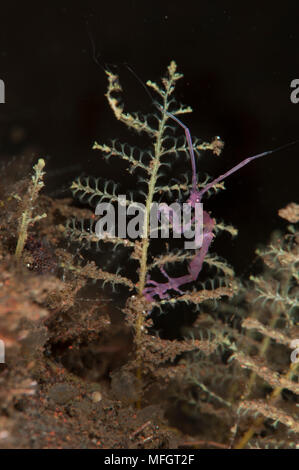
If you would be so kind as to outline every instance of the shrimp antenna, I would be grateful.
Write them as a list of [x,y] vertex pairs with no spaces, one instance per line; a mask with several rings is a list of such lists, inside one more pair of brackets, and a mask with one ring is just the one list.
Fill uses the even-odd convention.
[[145,84],[142,80],[136,73],[132,68],[132,67],[127,64],[129,63],[124,62],[124,65],[130,72],[141,85],[143,87],[151,101],[154,106],[159,108],[160,111],[162,107],[155,101],[152,95],[149,90]]
[[99,61],[99,57],[101,57],[101,53],[97,53],[96,50],[96,45],[90,29],[89,26],[88,20],[86,20],[86,28],[87,32],[91,45],[92,53],[92,57],[95,63],[105,72],[108,70],[110,72],[109,64],[102,62]]
[[99,62],[98,57],[101,55],[99,54],[98,53],[97,55],[95,42],[90,30],[88,20],[86,20],[86,28],[87,32],[91,45],[92,51],[92,55],[94,62],[104,70],[105,70],[103,65]]
[[299,140],[295,140],[295,141],[285,144],[274,149],[269,150],[245,159],[222,175],[221,175],[208,184],[200,191],[199,190],[199,195],[200,197],[216,184],[218,183],[252,161],[258,158],[260,158],[274,153],[294,145],[298,143],[299,141]]

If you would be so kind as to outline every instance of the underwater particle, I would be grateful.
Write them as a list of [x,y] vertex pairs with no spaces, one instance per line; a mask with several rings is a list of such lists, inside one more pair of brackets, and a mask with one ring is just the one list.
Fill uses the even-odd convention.
[[91,400],[95,403],[97,403],[101,401],[102,399],[102,395],[100,391],[94,391],[91,395]]

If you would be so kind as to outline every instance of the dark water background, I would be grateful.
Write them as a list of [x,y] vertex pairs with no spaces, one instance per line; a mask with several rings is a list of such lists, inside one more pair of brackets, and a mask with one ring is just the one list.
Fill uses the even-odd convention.
[[[128,110],[153,111],[143,89],[121,64],[128,62],[143,80],[159,80],[170,60],[174,59],[185,76],[178,88],[177,99],[194,108],[194,113],[184,118],[193,135],[207,139],[219,134],[227,145],[221,157],[202,157],[198,168],[216,176],[238,163],[242,159],[299,138],[299,106],[290,102],[290,82],[299,76],[299,40],[298,21],[299,7],[297,2],[234,2],[172,1],[150,2],[129,0],[110,2],[61,2],[60,6],[26,3],[1,5],[0,24],[0,77],[6,84],[6,103],[0,105],[0,159],[7,160],[32,148],[38,155],[47,156],[48,188],[50,192],[65,186],[78,174],[85,172],[95,176],[106,175],[118,179],[117,162],[108,168],[104,167],[98,154],[91,150],[93,141],[107,142],[114,137],[137,144],[145,143],[116,122],[105,100],[106,79],[102,70],[93,59],[91,37],[101,62],[118,65],[125,90],[125,102]],[[298,201],[298,145],[255,162],[227,180],[227,190],[210,200],[206,207],[214,215],[239,228],[239,237],[234,240],[224,236],[215,243],[215,250],[230,261],[241,275],[248,271],[258,243],[266,243],[274,229],[287,225],[277,217],[277,210],[292,201]],[[79,166],[63,173],[57,171],[71,165]]]

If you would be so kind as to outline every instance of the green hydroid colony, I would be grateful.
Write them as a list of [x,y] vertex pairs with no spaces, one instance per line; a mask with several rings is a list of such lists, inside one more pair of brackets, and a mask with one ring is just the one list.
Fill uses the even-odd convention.
[[[153,250],[149,221],[151,202],[172,201],[182,197],[185,201],[192,190],[192,174],[187,170],[180,180],[173,181],[171,174],[175,157],[186,158],[186,169],[190,168],[190,148],[187,141],[173,137],[173,123],[169,114],[176,116],[191,112],[191,108],[177,104],[174,97],[176,83],[183,76],[178,73],[175,62],[171,62],[161,85],[150,81],[146,84],[158,95],[161,110],[149,116],[125,112],[119,96],[122,91],[118,76],[109,71],[106,97],[116,118],[134,131],[145,134],[152,144],[149,149],[140,150],[115,140],[111,144],[95,143],[93,148],[109,161],[120,158],[126,162],[129,173],[139,178],[138,190],[132,193],[127,202],[144,202],[145,208],[143,235],[140,239],[110,238],[99,240],[94,231],[95,219],[91,220],[87,229],[85,222],[72,219],[67,223],[67,236],[85,248],[106,246],[117,254],[119,250],[127,249],[127,261],[121,273],[109,271],[88,261],[82,266],[69,265],[70,269],[83,275],[116,286],[121,285],[128,289],[122,310],[127,323],[134,333],[134,356],[124,368],[138,375],[139,403],[142,403],[147,384],[154,379],[159,383],[173,384],[170,389],[179,404],[185,403],[189,411],[203,423],[205,439],[214,439],[218,428],[223,434],[216,439],[229,445],[244,448],[255,434],[257,446],[267,446],[274,442],[289,446],[294,446],[294,433],[298,432],[295,404],[298,391],[296,370],[298,364],[290,364],[288,352],[290,345],[287,338],[294,337],[298,310],[298,233],[294,224],[291,234],[278,241],[269,251],[259,253],[268,266],[267,274],[252,279],[251,285],[244,288],[235,277],[232,268],[214,253],[206,253],[203,260],[205,269],[198,278],[187,282],[177,290],[168,285],[166,295],[153,291],[151,296],[146,295],[150,279],[158,286],[165,267],[176,276],[189,269],[193,260],[201,250],[183,250],[169,240]],[[196,319],[182,340],[180,332],[175,340],[163,339],[152,333],[153,314],[167,312],[171,309],[177,314],[186,306],[193,311]],[[80,178],[74,181],[71,188],[75,197],[92,205],[100,201],[117,202],[117,183],[92,176]],[[207,150],[219,155],[224,144],[216,137],[210,144],[193,138],[192,149],[196,156]],[[196,190],[204,192],[205,187],[208,195],[224,189],[223,181],[218,181],[210,187],[208,178],[196,184]],[[207,217],[213,221],[215,235],[222,229],[234,236],[238,233],[234,227]],[[263,440],[260,433],[267,419],[275,424]],[[231,303],[226,300],[238,292],[243,295],[241,304],[237,304],[239,297]],[[291,398],[287,406],[282,392],[289,389]],[[277,357],[283,347],[281,368],[277,371]],[[259,418],[240,419],[244,411]],[[214,303],[224,297],[226,302]],[[266,363],[270,360],[272,368]]]

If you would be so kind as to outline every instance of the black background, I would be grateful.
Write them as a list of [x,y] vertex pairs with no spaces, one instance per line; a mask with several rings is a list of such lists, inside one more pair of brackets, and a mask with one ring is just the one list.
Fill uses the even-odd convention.
[[[6,159],[32,148],[36,155],[47,156],[48,188],[50,192],[68,184],[72,177],[84,172],[97,176],[105,174],[119,178],[116,162],[110,169],[104,169],[98,154],[91,150],[93,141],[107,142],[113,137],[139,144],[140,140],[116,122],[105,100],[106,78],[102,70],[93,59],[93,45],[101,63],[116,64],[125,88],[124,100],[128,110],[152,111],[151,104],[143,89],[121,64],[127,61],[143,80],[159,80],[170,60],[174,59],[185,76],[178,88],[177,99],[194,108],[194,114],[185,116],[184,122],[190,127],[192,135],[205,139],[220,135],[227,145],[221,157],[203,156],[198,164],[199,170],[217,176],[248,156],[279,146],[299,138],[298,118],[299,106],[290,102],[290,82],[299,75],[299,42],[298,19],[299,7],[297,2],[262,2],[152,1],[116,1],[74,3],[61,2],[57,7],[53,2],[2,4],[0,14],[0,77],[6,84],[6,103],[0,105],[0,158]],[[228,236],[220,237],[216,251],[230,261],[240,274],[248,272],[257,244],[267,242],[273,230],[287,225],[277,216],[277,211],[289,202],[298,200],[298,145],[256,161],[228,179],[226,183],[227,190],[210,199],[204,208],[240,229],[239,237],[232,241]],[[79,166],[61,174],[57,171],[71,165]],[[15,138],[18,129],[22,130],[20,138]]]

